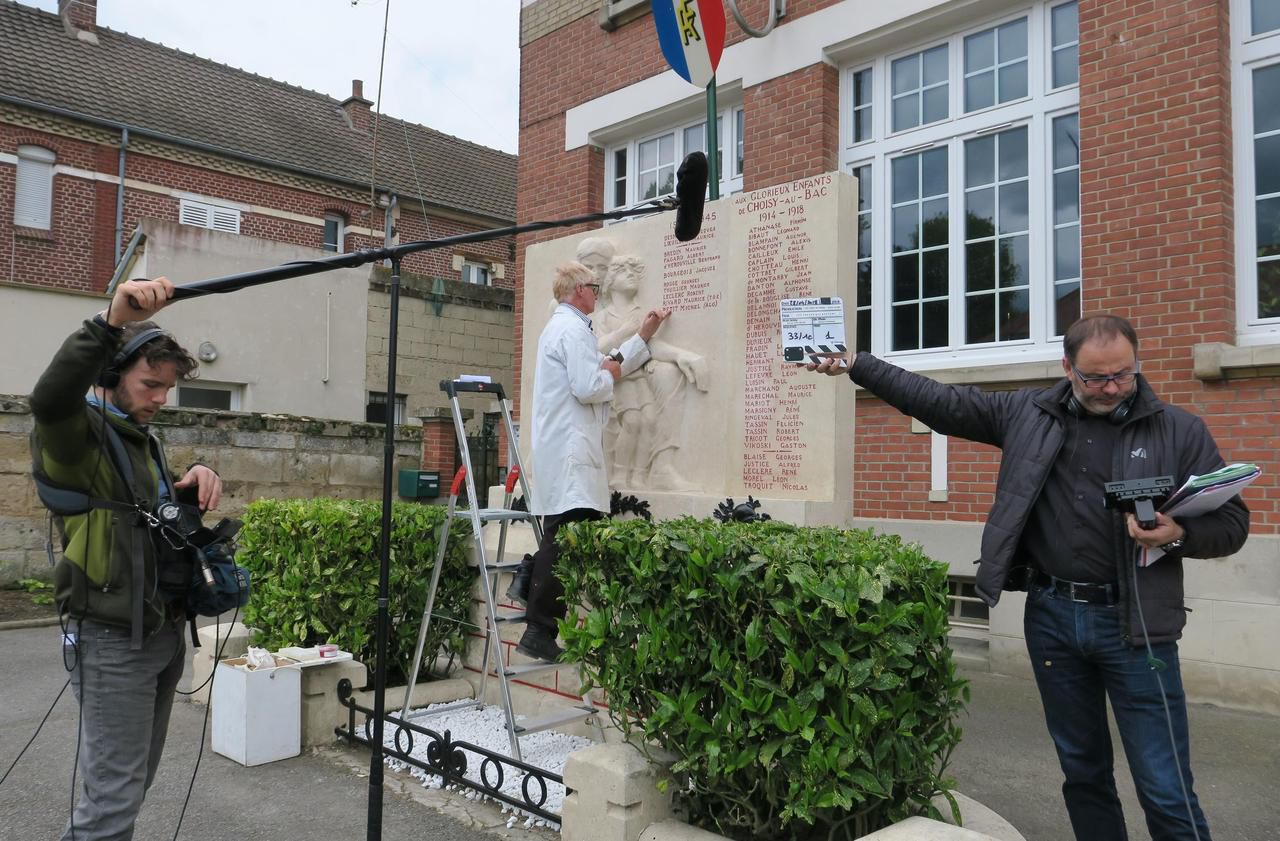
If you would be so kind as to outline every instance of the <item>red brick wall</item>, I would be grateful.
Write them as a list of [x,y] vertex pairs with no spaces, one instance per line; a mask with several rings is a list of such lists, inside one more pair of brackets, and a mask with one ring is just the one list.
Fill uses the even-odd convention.
[[[18,283],[83,290],[104,290],[115,267],[115,219],[118,185],[70,175],[55,175],[51,232],[13,230],[13,195],[16,169],[0,164],[0,263],[13,269],[5,278]],[[374,238],[348,233],[344,244],[348,251],[382,245],[383,209],[370,210],[368,202],[345,201],[317,193],[130,151],[126,155],[126,178],[206,197],[321,218],[332,212],[342,216],[350,226],[370,227],[379,234]],[[18,145],[35,144],[56,152],[58,165],[115,176],[118,172],[118,148],[62,137],[0,123],[0,152],[15,154]],[[491,242],[409,255],[403,263],[406,271],[456,278],[453,262],[454,253],[507,264],[506,278],[495,283],[510,288],[515,282],[511,237]],[[323,226],[246,211],[241,216],[242,235],[319,248],[323,243]],[[178,221],[179,199],[147,190],[125,189],[122,247],[142,218]],[[407,208],[400,220],[401,242],[467,233],[489,227],[433,217],[425,227],[420,212]]]
[[744,190],[749,191],[838,169],[839,107],[839,72],[829,64],[817,64],[744,90]]

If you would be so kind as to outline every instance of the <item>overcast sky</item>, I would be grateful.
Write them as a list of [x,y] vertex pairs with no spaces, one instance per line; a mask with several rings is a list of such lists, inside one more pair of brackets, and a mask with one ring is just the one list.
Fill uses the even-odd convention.
[[[513,153],[517,151],[520,0],[98,0],[98,24],[342,100],[351,94],[351,79],[363,79],[365,97],[377,103],[379,68],[384,19],[390,5],[381,101],[383,113],[420,123],[467,140]],[[58,0],[19,0],[56,13]]]

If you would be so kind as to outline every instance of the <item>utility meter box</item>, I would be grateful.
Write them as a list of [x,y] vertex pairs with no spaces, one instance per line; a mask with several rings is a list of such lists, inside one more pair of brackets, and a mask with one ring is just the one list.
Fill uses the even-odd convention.
[[440,490],[440,475],[438,471],[403,469],[399,471],[399,496],[408,499],[434,498],[439,496]]
[[299,755],[301,728],[301,669],[294,661],[276,656],[276,668],[248,669],[244,657],[220,661],[217,665],[211,693],[212,747],[214,751],[248,767]]

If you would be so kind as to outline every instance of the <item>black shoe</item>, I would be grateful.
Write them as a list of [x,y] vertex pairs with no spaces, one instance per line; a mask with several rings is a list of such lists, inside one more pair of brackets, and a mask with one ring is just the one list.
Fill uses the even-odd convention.
[[558,662],[566,652],[555,643],[556,631],[537,625],[529,625],[519,641],[516,651],[524,656],[550,663]]
[[530,589],[533,570],[533,560],[530,555],[526,555],[521,565],[514,574],[505,595],[508,600],[526,608]]

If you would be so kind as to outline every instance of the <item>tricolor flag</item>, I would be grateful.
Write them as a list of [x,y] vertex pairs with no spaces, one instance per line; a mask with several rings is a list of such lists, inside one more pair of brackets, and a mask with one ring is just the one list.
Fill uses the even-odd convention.
[[723,50],[726,28],[722,0],[651,0],[654,19],[662,52],[673,70],[687,81],[700,88],[705,88],[713,78]]

